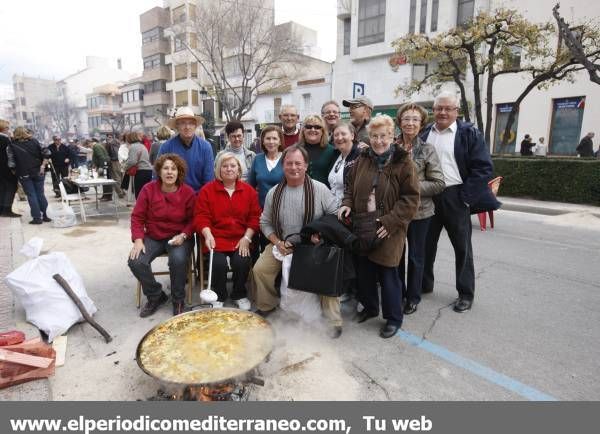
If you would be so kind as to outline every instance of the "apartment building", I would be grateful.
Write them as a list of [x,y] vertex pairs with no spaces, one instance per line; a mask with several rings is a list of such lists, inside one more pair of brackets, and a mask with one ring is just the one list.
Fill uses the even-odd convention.
[[121,92],[118,84],[111,83],[95,87],[92,92],[86,95],[87,119],[88,124],[87,129],[90,136],[97,136],[108,133],[112,133],[115,131],[120,131],[123,127],[123,122],[121,116]]
[[38,110],[38,105],[45,101],[57,98],[57,81],[14,74],[13,79],[14,104],[15,126],[22,126],[30,129],[38,134],[41,139],[46,139],[49,133],[45,131],[39,131],[42,125],[48,125],[47,119],[40,119],[44,115]]
[[[429,65],[406,64],[399,66],[397,73],[390,68],[389,59],[394,53],[390,43],[408,33],[423,33],[431,35],[447,30],[470,19],[480,10],[492,11],[500,7],[517,9],[532,22],[553,21],[552,10],[554,3],[529,0],[404,0],[400,1],[384,0],[338,0],[337,51],[333,79],[333,98],[339,100],[365,95],[373,100],[375,111],[392,115],[405,100],[402,96],[396,96],[395,89],[401,84],[422,76],[428,71]],[[524,134],[531,134],[533,138],[544,137],[550,154],[561,155],[574,155],[574,147],[581,136],[594,129],[595,120],[600,116],[600,88],[589,81],[585,73],[579,73],[573,83],[565,81],[546,90],[533,90],[521,105],[519,117],[513,131],[515,152]],[[490,150],[497,151],[501,132],[505,125],[511,105],[527,84],[526,77],[512,74],[496,79],[494,86],[493,132]],[[583,0],[563,0],[560,7],[569,21],[582,21],[591,16],[600,16],[600,4]],[[413,96],[411,100],[431,108],[434,95],[424,92]],[[452,82],[443,87],[448,90],[458,91]],[[472,87],[468,75],[465,84],[468,89]],[[485,83],[483,79],[482,95],[486,92]]]
[[[140,76],[126,83],[119,88],[121,103],[120,112],[123,118],[123,127],[124,131],[130,131],[134,129],[145,129],[145,109],[144,102],[145,98],[144,83]],[[155,122],[151,119],[154,123],[154,129],[158,128],[159,124]],[[153,128],[150,127],[148,132],[152,132]]]
[[167,91],[167,83],[172,81],[171,67],[166,64],[166,58],[171,52],[170,40],[164,35],[165,29],[170,28],[170,9],[166,1],[167,7],[156,7],[149,10],[140,15],[140,28],[142,39],[143,73],[140,80],[143,86],[143,126],[147,133],[154,133],[168,118],[172,104],[172,90]]

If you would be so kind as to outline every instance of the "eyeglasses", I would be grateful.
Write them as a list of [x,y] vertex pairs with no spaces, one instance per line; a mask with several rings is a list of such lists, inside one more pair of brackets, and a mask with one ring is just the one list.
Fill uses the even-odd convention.
[[333,111],[332,110],[323,112],[322,113],[323,116],[330,115],[338,115],[341,113],[338,111]]
[[304,125],[304,128],[308,130],[314,129],[315,130],[321,130],[322,128],[322,126],[320,125],[310,125],[306,124],[308,125]]
[[374,134],[375,135],[369,135],[370,140],[373,141],[382,141],[391,137],[391,134],[382,134],[378,135]]
[[349,107],[350,109],[351,110],[359,108],[365,106],[364,104],[360,103],[356,104],[354,104]]
[[241,134],[231,134],[227,137],[231,140],[233,140],[238,139],[238,140],[243,138],[243,135]]
[[434,107],[433,110],[435,112],[441,113],[445,112],[449,113],[455,110],[457,110],[457,107]]
[[413,117],[402,117],[401,120],[401,122],[408,122],[419,123],[421,122],[421,118]]

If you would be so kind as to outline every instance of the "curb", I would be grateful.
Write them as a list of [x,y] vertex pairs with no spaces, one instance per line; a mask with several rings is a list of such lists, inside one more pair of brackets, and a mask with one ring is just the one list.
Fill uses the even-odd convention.
[[515,211],[552,216],[562,215],[569,213],[587,213],[599,218],[600,218],[600,207],[585,205],[554,202],[548,202],[536,200],[498,196],[498,199],[502,204],[501,210]]

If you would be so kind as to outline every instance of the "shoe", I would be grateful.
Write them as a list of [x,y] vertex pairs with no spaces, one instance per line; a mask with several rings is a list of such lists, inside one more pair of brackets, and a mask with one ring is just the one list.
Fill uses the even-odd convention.
[[403,312],[404,314],[408,315],[412,314],[417,311],[417,308],[418,304],[416,303],[407,302],[404,307]]
[[11,211],[10,212],[6,212],[1,215],[4,217],[10,217],[17,218],[22,216],[21,214],[15,213]]
[[421,293],[424,294],[428,294],[433,293],[433,288],[422,288]]
[[251,309],[251,305],[250,301],[246,298],[241,298],[241,299],[233,301],[235,305],[236,305],[238,309],[249,311]]
[[35,218],[28,223],[30,224],[39,225],[43,223],[42,219],[40,218]]
[[336,339],[340,337],[342,334],[342,333],[343,330],[341,326],[336,326],[332,328],[329,333],[329,337],[332,339]]
[[357,317],[357,323],[362,323],[370,319],[378,316],[378,312],[377,314],[374,314],[365,310],[364,310],[358,314]]
[[385,339],[393,337],[397,333],[401,326],[387,323],[381,328],[380,333],[380,337]]
[[185,306],[183,301],[174,301],[173,304],[173,316],[178,315],[185,312]]
[[275,310],[276,309],[274,309],[267,311],[263,311],[259,309],[258,309],[254,312],[258,315],[264,318],[265,318],[272,314]]
[[165,303],[168,299],[167,295],[163,292],[161,292],[160,296],[148,300],[142,308],[140,312],[140,317],[144,318],[149,316],[155,313],[161,305]]
[[348,301],[352,299],[351,295],[348,293],[343,293],[339,298],[340,303],[343,303]]
[[463,313],[471,309],[473,301],[461,298],[458,298],[455,303],[453,309],[455,312],[459,313]]
[[212,308],[222,308],[224,305],[224,303],[220,301],[217,301],[210,303],[212,306]]
[[42,221],[45,222],[52,222],[52,219],[48,218],[50,217],[44,216],[43,215]]

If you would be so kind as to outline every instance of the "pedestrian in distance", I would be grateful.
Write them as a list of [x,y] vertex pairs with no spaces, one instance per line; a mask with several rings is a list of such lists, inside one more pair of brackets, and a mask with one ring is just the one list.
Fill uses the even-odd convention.
[[595,136],[594,132],[590,132],[582,138],[579,144],[576,149],[576,150],[580,157],[594,157],[593,145],[593,141],[592,140]]
[[[152,180],[152,175],[153,173],[152,166],[149,161],[149,157],[148,152],[145,146],[140,140],[139,134],[135,132],[126,133],[126,141],[129,145],[129,151],[127,160],[124,165],[123,170],[129,176],[125,177],[128,179],[127,183],[133,181],[133,189],[135,194],[135,198],[137,199],[144,185]],[[128,188],[128,185],[123,185],[124,189]]]
[[18,179],[13,168],[12,170],[8,164],[8,154],[7,150],[11,143],[10,132],[10,124],[7,120],[0,119],[0,216],[5,217],[21,217],[21,215],[13,212],[12,207],[18,186]]
[[521,142],[520,147],[520,152],[521,156],[533,156],[533,152],[532,150],[536,145],[537,144],[533,143],[530,134],[525,134],[524,138]]

